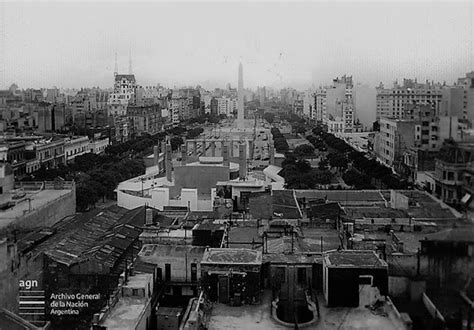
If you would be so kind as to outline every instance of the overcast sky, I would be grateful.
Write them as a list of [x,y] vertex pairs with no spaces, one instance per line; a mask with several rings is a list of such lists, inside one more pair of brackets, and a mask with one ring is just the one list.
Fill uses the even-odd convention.
[[113,83],[114,58],[117,51],[120,73],[128,73],[129,48],[132,52],[133,71],[139,84],[150,85],[160,83],[168,87],[200,84],[206,87],[223,87],[227,82],[236,87],[239,59],[244,64],[244,80],[246,87],[266,86],[302,88],[330,83],[332,78],[346,73],[353,76],[355,81],[375,86],[379,82],[390,83],[404,77],[452,82],[472,69],[472,4],[468,2],[339,2],[259,2],[206,2],[91,3],[85,2],[9,2],[0,4],[0,88],[5,88],[15,81],[20,88],[35,87],[86,87],[90,86],[111,87]]

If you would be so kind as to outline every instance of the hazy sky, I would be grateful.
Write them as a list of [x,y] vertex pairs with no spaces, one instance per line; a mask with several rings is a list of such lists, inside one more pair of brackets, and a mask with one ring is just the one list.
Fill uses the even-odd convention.
[[120,2],[9,2],[0,4],[0,88],[5,88],[15,81],[21,88],[34,87],[81,87],[92,86],[111,87],[113,83],[114,58],[117,51],[120,72],[128,73],[128,49],[132,50],[133,70],[140,85],[150,85],[160,83],[170,87],[201,84],[206,87],[223,86],[228,82],[236,86],[239,59],[243,62],[245,87],[264,85],[277,87],[292,86],[299,88],[329,84],[332,78],[347,73],[357,81],[375,86],[379,82],[390,83],[404,77],[452,82],[472,69],[473,47],[472,3],[466,2],[336,2],[224,2],[177,2]]

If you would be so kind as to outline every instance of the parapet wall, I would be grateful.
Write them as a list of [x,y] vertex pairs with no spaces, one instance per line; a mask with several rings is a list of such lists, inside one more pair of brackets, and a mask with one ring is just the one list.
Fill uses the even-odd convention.
[[19,217],[12,225],[18,228],[28,229],[42,227],[48,227],[53,225],[65,217],[75,214],[76,210],[76,204],[75,187],[72,190],[58,198],[36,209],[32,212]]

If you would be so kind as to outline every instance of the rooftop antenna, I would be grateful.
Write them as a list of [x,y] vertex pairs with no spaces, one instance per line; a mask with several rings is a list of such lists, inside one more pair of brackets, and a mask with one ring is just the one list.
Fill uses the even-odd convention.
[[118,73],[118,63],[117,56],[117,52],[115,52],[115,62],[114,75],[115,77]]

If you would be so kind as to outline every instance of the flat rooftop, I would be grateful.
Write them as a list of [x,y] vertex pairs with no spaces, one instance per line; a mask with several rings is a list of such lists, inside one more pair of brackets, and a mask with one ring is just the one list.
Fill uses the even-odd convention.
[[124,330],[135,329],[142,313],[146,306],[148,299],[144,297],[120,297],[119,301],[116,304],[107,317],[99,324],[109,329]]
[[[20,202],[13,206],[7,209],[0,212],[0,229],[4,228],[13,223],[17,219],[23,216],[34,212],[46,205],[53,202],[61,197],[71,193],[71,189],[46,189],[41,191],[33,192],[29,192],[25,191],[26,195],[22,198]],[[8,196],[3,198],[2,202],[6,202],[11,201],[11,196],[6,195]]]
[[388,266],[383,260],[378,257],[374,251],[354,250],[343,250],[339,251],[334,251],[328,252],[325,256],[327,266],[341,267],[345,267],[378,268],[384,268]]
[[261,243],[262,239],[259,234],[257,226],[240,226],[236,227],[231,227],[228,233],[229,237],[229,248],[252,248],[252,242],[257,243]]
[[[330,202],[350,202],[385,203],[386,200],[380,191],[374,190],[295,190],[295,194],[298,199],[304,197],[308,201],[314,199],[326,199]],[[390,200],[390,194],[387,199]]]
[[257,265],[262,263],[262,255],[260,251],[253,250],[240,248],[208,248],[204,253],[202,260],[202,264],[257,264]]
[[[274,320],[271,314],[271,292],[265,289],[262,299],[262,303],[258,305],[246,305],[235,307],[222,304],[214,304],[210,312],[207,327],[209,330],[232,329],[253,329],[257,330],[278,329],[290,329]],[[305,329],[332,330],[353,330],[357,329],[372,330],[377,330],[382,329],[387,330],[398,329],[394,322],[387,316],[379,315],[375,314],[365,307],[355,308],[328,308],[322,303],[320,303],[320,317],[315,324],[310,325]],[[323,302],[325,297],[318,295],[318,301]]]
[[336,229],[328,228],[306,227],[302,227],[301,229],[305,237],[305,241],[312,244],[316,246],[319,252],[321,249],[321,238],[322,240],[322,250],[325,251],[336,249],[340,246],[341,242],[339,237],[339,233]]

